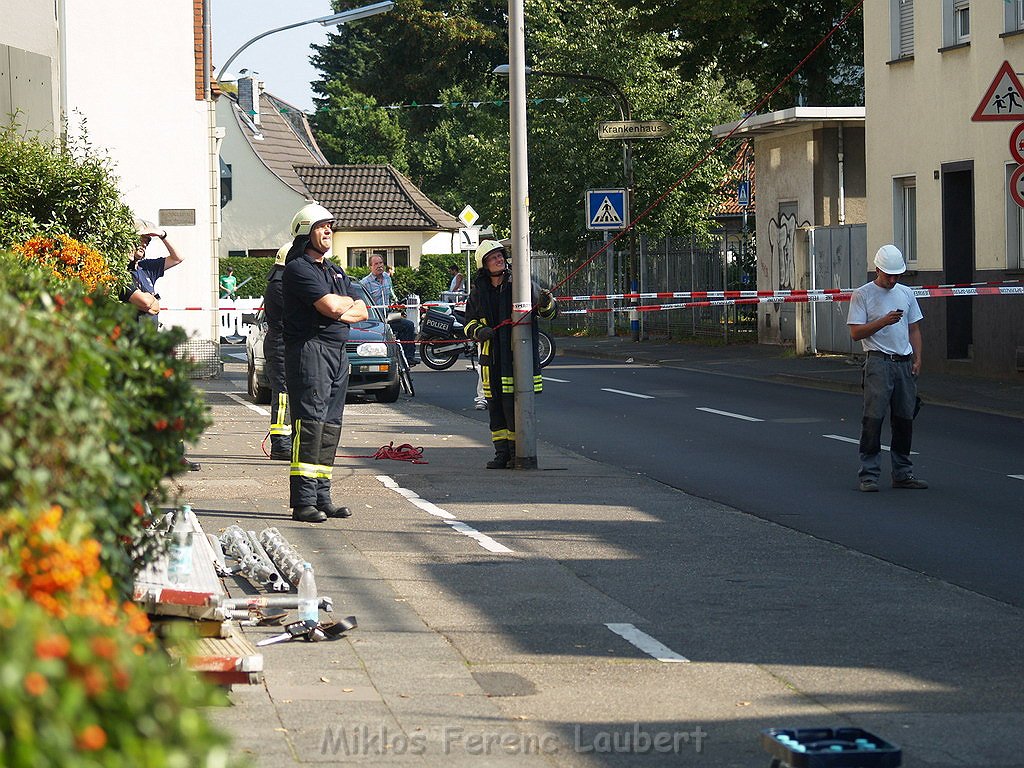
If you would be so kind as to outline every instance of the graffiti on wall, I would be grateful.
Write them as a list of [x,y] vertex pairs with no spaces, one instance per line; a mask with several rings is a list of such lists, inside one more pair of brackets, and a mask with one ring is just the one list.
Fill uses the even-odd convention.
[[797,229],[801,226],[809,226],[810,222],[806,221],[799,225],[794,214],[781,214],[777,217],[770,220],[768,224],[769,258],[763,261],[761,267],[765,282],[779,290],[791,290],[795,288],[795,242]]

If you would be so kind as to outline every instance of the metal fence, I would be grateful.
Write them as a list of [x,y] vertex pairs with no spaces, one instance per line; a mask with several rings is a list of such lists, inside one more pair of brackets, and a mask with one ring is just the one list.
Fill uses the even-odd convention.
[[[654,240],[638,235],[636,243],[638,274],[637,290],[642,293],[690,291],[752,290],[756,288],[756,256],[752,235],[723,234],[709,240],[701,240],[691,237],[674,237]],[[722,307],[687,307],[637,313],[642,338],[696,338],[717,339],[727,343],[757,341],[756,306],[732,306]],[[608,295],[628,292],[628,238],[622,238],[557,289],[556,295]],[[570,334],[617,335],[630,334],[630,312],[622,311],[609,313],[563,314],[553,322],[553,329]],[[540,253],[533,255],[533,274],[543,286],[557,285],[579,267],[580,262]],[[621,300],[562,303],[562,310],[628,308],[632,302]],[[646,306],[683,304],[686,299],[642,299],[639,303]],[[590,241],[588,245],[588,260],[604,246],[603,241]]]

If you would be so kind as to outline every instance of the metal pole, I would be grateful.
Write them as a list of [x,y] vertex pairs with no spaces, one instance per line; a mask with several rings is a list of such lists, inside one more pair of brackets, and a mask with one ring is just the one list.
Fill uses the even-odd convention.
[[[528,317],[532,307],[531,286],[531,266],[526,104],[526,72],[524,0],[509,0],[509,47],[511,210],[513,270],[513,318],[516,322]],[[531,322],[513,325],[512,333],[515,399],[516,469],[532,469],[537,467],[533,379],[533,343]]]

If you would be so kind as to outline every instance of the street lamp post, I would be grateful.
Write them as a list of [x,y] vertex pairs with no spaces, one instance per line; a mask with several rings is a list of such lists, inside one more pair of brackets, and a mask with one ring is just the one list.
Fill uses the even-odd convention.
[[[528,75],[555,77],[599,83],[607,87],[613,96],[622,121],[632,120],[630,104],[624,92],[616,83],[602,76],[584,73],[533,69],[527,66],[524,71]],[[631,146],[629,140],[623,138],[623,169],[626,194],[627,223],[632,214],[634,187],[634,177]],[[629,236],[628,279],[629,284],[627,293],[637,290],[635,283],[637,279],[635,230],[630,229]],[[633,311],[630,318],[633,341],[639,341],[639,323],[637,312]],[[492,73],[509,77],[511,65],[503,64],[495,67]],[[635,298],[632,303],[637,303]]]
[[373,4],[340,12],[332,15],[305,20],[269,30],[258,35],[249,40],[236,50],[218,70],[218,77],[229,72],[229,67],[238,56],[253,43],[272,34],[312,23],[318,23],[325,27],[338,25],[386,12],[392,9],[395,3],[391,0],[385,0]]

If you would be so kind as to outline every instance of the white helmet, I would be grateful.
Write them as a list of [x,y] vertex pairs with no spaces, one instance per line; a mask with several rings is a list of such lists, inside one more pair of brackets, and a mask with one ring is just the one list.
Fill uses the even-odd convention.
[[503,245],[499,242],[494,240],[483,240],[479,245],[475,253],[475,261],[478,269],[483,268],[484,259],[492,252],[496,250],[505,250]]
[[313,227],[317,224],[326,221],[332,221],[336,218],[329,210],[319,204],[309,203],[301,208],[295,215],[292,220],[290,229],[293,238],[302,235],[308,235]]
[[887,244],[879,248],[874,257],[874,266],[884,273],[891,275],[897,275],[906,272],[906,265],[901,251],[895,245]]
[[284,265],[286,257],[291,247],[291,243],[286,243],[279,248],[276,255],[275,260],[275,265]]

